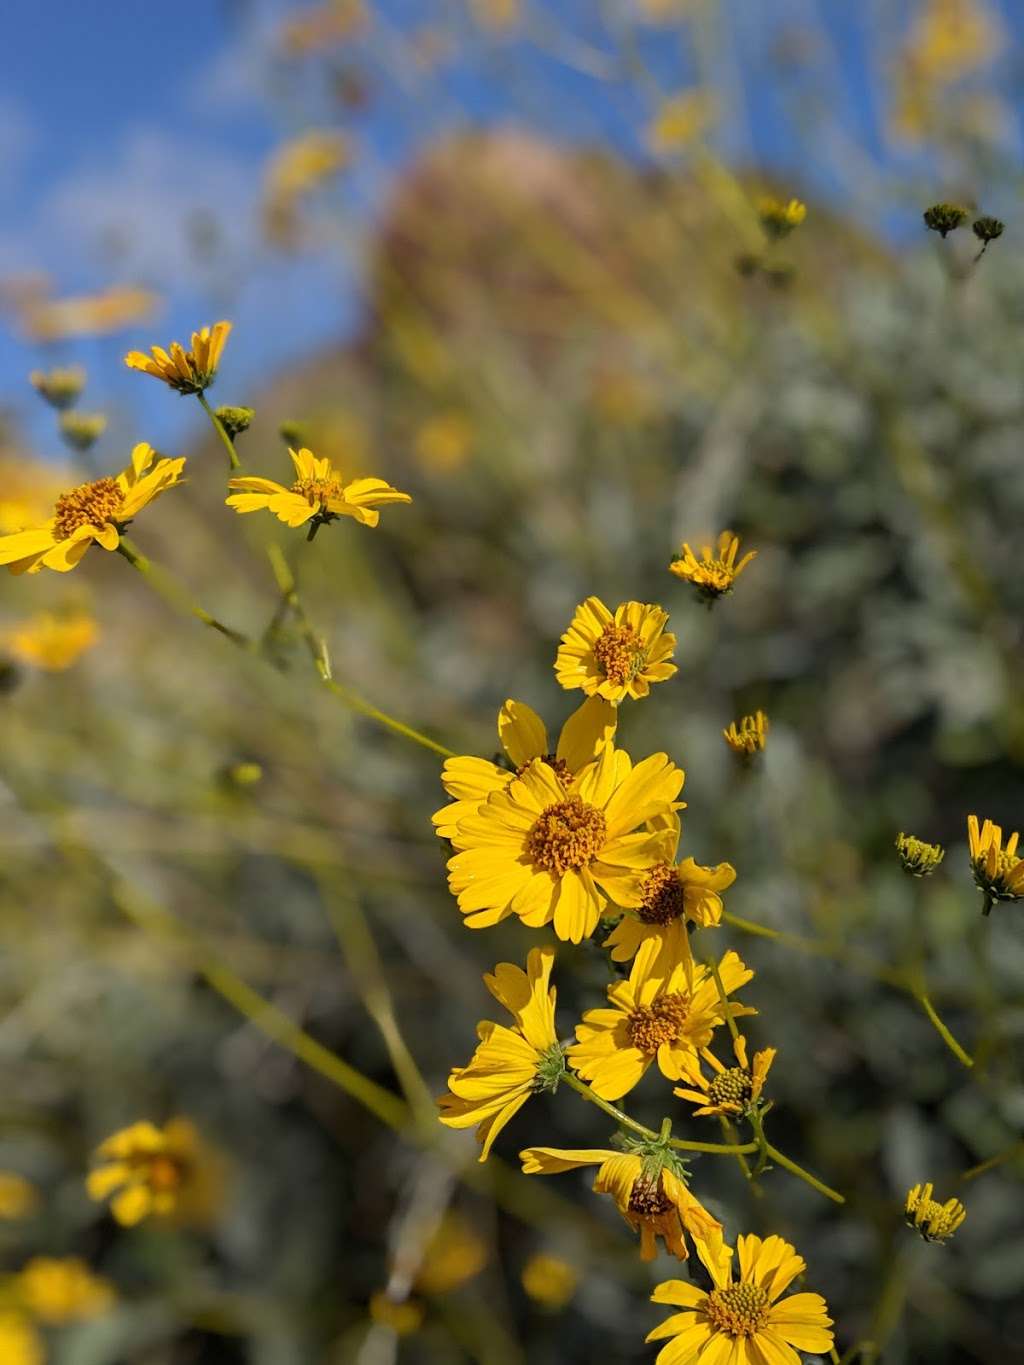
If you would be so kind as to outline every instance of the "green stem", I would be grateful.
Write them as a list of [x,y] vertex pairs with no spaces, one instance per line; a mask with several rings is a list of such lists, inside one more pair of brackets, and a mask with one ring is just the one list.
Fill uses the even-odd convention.
[[243,634],[227,626],[191,600],[187,593],[177,582],[140,552],[132,542],[122,536],[117,548],[118,552],[138,571],[142,574],[154,589],[169,605],[192,615],[204,624],[227,638],[238,647],[248,651],[252,649],[252,642]]
[[764,1132],[762,1118],[756,1107],[752,1106],[749,1115],[749,1119],[759,1151],[759,1154],[752,1173],[752,1178],[756,1178],[762,1174],[768,1161],[768,1143]]
[[1019,1154],[1024,1154],[1024,1139],[1016,1141],[1003,1151],[975,1166],[963,1172],[959,1178],[963,1181],[969,1181],[1004,1163]]
[[713,977],[717,989],[725,1020],[734,1043],[738,1041],[739,1035],[737,1026],[730,1007],[721,977],[719,965],[713,957],[708,960],[707,965]]
[[913,990],[913,996],[921,1006],[929,1020],[953,1054],[967,1068],[973,1067],[974,1062],[970,1055],[960,1045],[935,1010],[927,994],[922,990]]
[[588,1101],[596,1105],[616,1121],[620,1125],[651,1141],[657,1141],[659,1136],[656,1132],[632,1119],[623,1111],[599,1096],[573,1072],[566,1070],[563,1079],[565,1083]]
[[231,470],[238,470],[242,465],[232,440],[219,418],[207,402],[204,393],[200,392],[196,394],[199,402],[207,414],[212,424],[227,452]]
[[[845,1203],[845,1197],[825,1184],[787,1157],[771,1144],[766,1142],[765,1149],[769,1158],[834,1202],[841,1204]],[[756,1148],[756,1143],[750,1145]]]

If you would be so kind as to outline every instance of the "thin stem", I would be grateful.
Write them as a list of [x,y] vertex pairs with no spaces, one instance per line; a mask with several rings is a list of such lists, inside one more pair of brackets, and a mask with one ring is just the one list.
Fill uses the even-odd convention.
[[[756,1194],[760,1195],[762,1192],[761,1187],[755,1184],[750,1166],[745,1155],[741,1152],[737,1152],[736,1159],[745,1177],[752,1185]],[[736,1145],[736,1130],[724,1114],[719,1114],[719,1123],[723,1133],[730,1145]]]
[[962,1173],[960,1177],[961,1181],[969,1181],[995,1168],[1019,1154],[1024,1154],[1024,1139],[1016,1141],[1001,1152]]
[[712,957],[708,959],[707,965],[711,972],[717,989],[725,1020],[734,1043],[738,1042],[739,1036],[738,1029],[729,1004],[722,980],[718,963]]
[[749,1119],[759,1150],[759,1154],[752,1173],[752,1177],[756,1178],[762,1174],[768,1161],[768,1144],[764,1131],[762,1118],[756,1106],[752,1106],[749,1115]]
[[656,1132],[632,1119],[623,1111],[599,1096],[573,1072],[567,1070],[562,1078],[566,1084],[590,1102],[594,1103],[616,1121],[620,1125],[651,1141],[657,1141],[659,1136]]
[[233,442],[222,422],[206,400],[204,393],[198,392],[197,396],[199,403],[203,407],[227,452],[231,470],[237,470],[242,466]]
[[822,1182],[782,1153],[771,1144],[766,1142],[765,1149],[769,1158],[834,1202],[841,1204],[845,1203],[845,1197]]
[[248,651],[254,646],[247,636],[224,624],[192,600],[186,591],[169,575],[141,553],[131,541],[122,536],[116,550],[137,570],[142,574],[158,594],[171,606],[194,616],[204,624],[224,636],[237,646]]
[[298,594],[294,576],[277,544],[270,544],[267,551],[280,592],[295,616],[318,677],[325,687],[352,709],[390,730],[445,758],[454,757],[454,752],[425,735],[377,708],[347,687],[337,682],[332,676],[325,641],[316,634]]
[[924,1010],[925,1014],[947,1046],[957,1059],[967,1068],[973,1067],[974,1063],[972,1058],[957,1041],[935,1010],[927,994],[922,990],[915,990],[911,993]]

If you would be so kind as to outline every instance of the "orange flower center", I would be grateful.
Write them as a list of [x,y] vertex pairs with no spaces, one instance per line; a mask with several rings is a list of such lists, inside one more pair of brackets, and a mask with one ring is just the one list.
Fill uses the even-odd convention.
[[[562,759],[551,753],[542,756],[542,761],[553,770],[555,774],[564,786],[569,786],[572,781],[573,775],[567,763]],[[529,760],[516,769],[515,776],[521,777],[535,760]]]
[[547,807],[540,815],[526,836],[525,852],[534,865],[561,877],[567,870],[583,867],[593,860],[606,840],[607,829],[605,817],[602,811],[586,803],[577,795]]
[[638,1006],[629,1014],[627,1027],[630,1043],[645,1053],[653,1055],[662,1044],[677,1041],[689,1013],[690,997],[684,993],[672,993],[661,996],[649,1006]]
[[685,896],[684,887],[677,874],[675,868],[668,864],[659,863],[647,873],[642,890],[643,899],[637,911],[639,918],[646,924],[665,925],[683,916],[685,912]]
[[638,634],[632,627],[608,624],[594,644],[593,651],[598,664],[607,679],[617,685],[623,685],[633,680],[646,667],[647,659]]
[[117,521],[123,505],[123,494],[116,480],[111,477],[105,477],[93,482],[80,485],[60,496],[55,505],[54,537],[58,540],[67,539],[82,526],[89,525],[99,528],[112,521]]
[[165,1191],[176,1189],[181,1182],[183,1173],[179,1164],[167,1156],[158,1156],[153,1158],[149,1165],[148,1176],[148,1183],[153,1189]]
[[752,1096],[753,1086],[751,1078],[747,1071],[742,1068],[734,1067],[717,1074],[708,1087],[708,1097],[715,1105],[729,1105],[742,1108]]
[[718,1330],[734,1337],[746,1337],[753,1336],[767,1325],[770,1305],[768,1292],[760,1286],[746,1281],[741,1283],[713,1290],[707,1297],[703,1306],[708,1317]]
[[343,498],[344,492],[343,482],[338,475],[333,474],[325,478],[310,477],[297,479],[293,484],[291,491],[304,497],[314,507],[324,509],[330,500]]
[[663,1191],[660,1174],[654,1177],[642,1175],[635,1180],[630,1195],[628,1207],[631,1212],[647,1217],[655,1217],[669,1212],[673,1206],[671,1199]]

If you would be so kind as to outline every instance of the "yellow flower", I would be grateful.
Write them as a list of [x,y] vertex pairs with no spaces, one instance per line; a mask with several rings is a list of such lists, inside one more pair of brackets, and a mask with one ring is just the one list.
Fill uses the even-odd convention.
[[554,665],[557,681],[566,689],[580,688],[588,695],[599,695],[616,704],[626,697],[637,699],[647,696],[652,683],[668,679],[677,672],[677,667],[669,661],[676,644],[675,636],[663,630],[669,615],[659,606],[630,602],[621,604],[613,615],[598,597],[590,597],[577,608],[570,626],[562,638]]
[[806,205],[793,197],[787,202],[771,196],[764,196],[758,202],[757,208],[759,220],[769,236],[780,239],[788,235],[805,220],[807,211]]
[[534,948],[529,953],[526,972],[510,963],[501,963],[483,980],[492,994],[516,1020],[514,1028],[482,1020],[476,1031],[481,1041],[467,1067],[455,1067],[448,1078],[449,1092],[439,1100],[442,1124],[459,1129],[475,1126],[482,1148],[479,1161],[486,1160],[496,1136],[533,1094],[554,1087],[565,1068],[554,1025],[555,989],[549,985],[555,952],[550,948]]
[[573,1265],[560,1257],[546,1252],[533,1253],[521,1271],[521,1282],[524,1290],[529,1297],[547,1309],[557,1311],[564,1307],[574,1295],[579,1279],[579,1272]]
[[919,878],[931,875],[943,860],[945,851],[939,844],[930,844],[915,837],[901,832],[897,837],[895,844],[901,865],[908,874]]
[[727,1068],[706,1048],[700,1055],[712,1066],[713,1074],[710,1080],[704,1074],[700,1058],[695,1052],[681,1058],[681,1077],[690,1088],[675,1088],[673,1093],[698,1105],[694,1115],[742,1115],[757,1106],[762,1094],[765,1080],[776,1055],[776,1049],[770,1048],[755,1053],[752,1065],[748,1059],[746,1039],[738,1034],[733,1043],[737,1066]]
[[471,451],[474,438],[474,428],[469,418],[457,409],[438,413],[423,423],[416,433],[414,440],[414,451],[421,466],[427,470],[436,473],[448,473],[464,464]]
[[727,745],[743,762],[748,763],[759,753],[765,749],[769,723],[766,713],[759,709],[755,714],[742,716],[738,722],[734,721],[722,733]]
[[415,1276],[415,1288],[424,1295],[435,1296],[447,1294],[477,1276],[487,1262],[487,1246],[479,1234],[459,1215],[452,1213],[443,1219],[425,1249],[420,1266]]
[[415,1300],[410,1299],[398,1300],[391,1298],[385,1290],[376,1292],[370,1299],[369,1308],[370,1317],[376,1324],[390,1328],[399,1337],[409,1336],[417,1332],[422,1325],[425,1316],[423,1306]]
[[515,770],[511,771],[489,760],[472,756],[462,756],[446,760],[442,772],[442,784],[453,801],[434,813],[432,819],[440,837],[457,843],[459,820],[476,813],[492,792],[502,790],[535,759],[544,760],[568,793],[581,771],[614,736],[617,718],[616,709],[602,698],[588,698],[568,719],[562,728],[555,751],[551,753],[546,728],[540,717],[527,704],[507,699],[498,714],[498,735],[503,749]]
[[214,1156],[201,1142],[193,1125],[185,1118],[175,1118],[161,1128],[143,1119],[105,1139],[95,1154],[100,1164],[87,1176],[87,1190],[91,1198],[100,1202],[113,1194],[110,1207],[113,1217],[124,1226],[131,1226],[151,1215],[177,1217],[180,1221],[204,1222],[212,1215],[219,1193],[219,1174]]
[[13,1288],[22,1306],[37,1321],[50,1325],[60,1325],[99,1316],[110,1308],[116,1298],[113,1287],[106,1279],[94,1275],[84,1261],[75,1257],[64,1258],[36,1257],[29,1261],[13,1279]]
[[107,417],[102,413],[85,413],[74,411],[63,413],[59,420],[59,431],[66,445],[75,450],[86,451],[90,449],[105,431],[107,424]]
[[366,526],[377,526],[379,519],[378,505],[411,502],[411,496],[395,489],[379,478],[361,478],[345,484],[341,475],[326,458],[318,458],[309,449],[289,450],[297,478],[290,488],[261,477],[237,477],[229,480],[229,488],[238,490],[225,500],[240,514],[265,509],[293,528],[310,523],[309,539],[313,538],[319,528],[341,516],[349,516]]
[[731,1256],[709,1256],[698,1242],[698,1251],[713,1280],[713,1288],[708,1292],[687,1281],[671,1280],[657,1285],[651,1301],[681,1308],[646,1337],[647,1342],[671,1339],[659,1353],[655,1365],[692,1365],[699,1360],[709,1365],[798,1365],[798,1351],[826,1355],[834,1342],[826,1301],[816,1293],[799,1293],[780,1300],[780,1295],[807,1266],[794,1248],[779,1237],[740,1236],[738,1240],[739,1280],[733,1281]]
[[641,1259],[649,1262],[657,1253],[657,1238],[663,1238],[667,1251],[681,1260],[688,1256],[685,1231],[712,1257],[722,1254],[722,1227],[689,1191],[682,1176],[682,1167],[672,1170],[673,1160],[663,1148],[658,1152],[617,1152],[600,1149],[566,1150],[537,1147],[520,1152],[525,1174],[553,1174],[592,1164],[599,1166],[594,1185],[595,1192],[610,1194],[630,1227],[641,1235]]
[[44,1365],[45,1360],[43,1342],[30,1321],[21,1313],[10,1309],[0,1308],[0,1360],[5,1365]]
[[714,97],[706,90],[696,89],[683,91],[662,101],[654,118],[648,126],[645,137],[652,152],[668,152],[701,138],[716,119],[716,109]]
[[569,795],[553,768],[536,758],[502,790],[493,791],[475,813],[459,820],[454,841],[459,850],[449,861],[449,885],[470,928],[488,928],[514,913],[533,929],[553,922],[558,938],[577,943],[594,932],[608,898],[634,898],[648,868],[662,860],[675,835],[672,829],[640,829],[646,822],[671,814],[685,775],[660,752],[633,766],[627,754],[607,743],[596,760],[580,773]]
[[0,565],[6,565],[13,574],[34,573],[45,567],[62,573],[74,569],[94,541],[107,551],[117,550],[124,526],[156,497],[180,482],[185,459],[157,458],[157,452],[146,443],[139,443],[132,451],[131,464],[115,477],[104,477],[62,493],[57,499],[52,516],[42,524],[0,537]]
[[42,397],[55,409],[63,410],[72,406],[80,395],[86,383],[86,373],[83,367],[77,366],[50,369],[50,371],[33,370],[29,376],[31,384]]
[[38,1201],[37,1191],[33,1185],[23,1177],[12,1172],[0,1171],[0,1220],[18,1220],[29,1216],[36,1208]]
[[124,358],[124,363],[130,368],[152,375],[184,395],[202,393],[213,384],[223,349],[233,325],[228,321],[219,321],[211,327],[207,326],[192,334],[190,350],[186,352],[179,342],[171,342],[169,353],[159,346],[151,346],[151,356],[139,351],[131,351]]
[[[669,970],[663,966],[658,940],[649,940],[639,949],[628,978],[607,988],[610,1007],[587,1011],[576,1028],[577,1041],[567,1049],[567,1060],[603,1100],[617,1100],[635,1087],[655,1060],[664,1077],[674,1081],[683,1078],[686,1055],[708,1047],[715,1028],[725,1022],[726,1016],[714,977],[706,967],[682,961]],[[726,996],[751,980],[754,974],[731,949],[720,960],[719,973]],[[727,1007],[733,1018],[757,1012],[734,1002]]]
[[64,616],[47,613],[41,613],[23,621],[3,635],[3,641],[12,656],[24,664],[48,671],[63,671],[72,666],[82,654],[93,646],[98,637],[98,627],[94,618],[87,613],[78,612]]
[[701,560],[697,559],[688,543],[684,543],[680,554],[669,565],[670,572],[694,585],[700,598],[710,606],[718,598],[732,591],[735,581],[756,555],[758,551],[748,551],[737,564],[736,559],[739,547],[739,539],[732,531],[726,530],[719,534],[716,554],[710,545],[701,546]]
[[933,1187],[931,1183],[914,1185],[908,1193],[905,1208],[908,1226],[915,1228],[926,1242],[944,1243],[955,1233],[966,1217],[965,1206],[958,1200],[952,1197],[942,1205],[933,1199]]
[[716,925],[722,920],[723,905],[720,893],[735,881],[736,871],[728,862],[705,868],[689,856],[679,863],[660,862],[647,872],[639,888],[638,898],[604,941],[604,946],[609,949],[612,960],[622,962],[632,959],[643,944],[651,940],[658,940],[663,963],[671,965],[691,958],[688,922],[704,927]]
[[968,817],[969,853],[975,883],[984,896],[983,913],[987,915],[996,901],[1014,901],[1024,898],[1024,860],[1017,857],[1018,833],[1014,832],[1002,846],[1002,829],[987,819],[979,830],[978,817],[973,814]]
[[19,321],[27,335],[34,341],[47,342],[78,337],[92,337],[108,335],[151,317],[159,301],[158,296],[146,290],[126,286],[113,288],[98,294],[66,297],[62,299],[27,299],[20,313]]

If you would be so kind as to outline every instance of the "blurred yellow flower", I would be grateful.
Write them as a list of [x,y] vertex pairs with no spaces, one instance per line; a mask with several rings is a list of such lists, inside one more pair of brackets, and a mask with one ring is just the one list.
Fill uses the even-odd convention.
[[733,1281],[731,1248],[723,1256],[697,1243],[698,1252],[713,1281],[709,1292],[685,1280],[669,1280],[656,1286],[651,1300],[680,1309],[647,1336],[647,1342],[670,1339],[657,1356],[655,1365],[688,1365],[699,1360],[748,1365],[758,1362],[796,1365],[799,1351],[826,1355],[834,1343],[827,1303],[816,1293],[800,1293],[779,1301],[779,1296],[806,1267],[805,1261],[781,1237],[740,1236],[738,1240],[739,1279]]
[[0,1308],[0,1361],[5,1365],[45,1365],[44,1343],[32,1324],[22,1313],[6,1308]]
[[720,893],[735,882],[736,871],[728,862],[704,868],[689,857],[676,864],[659,862],[645,874],[638,891],[637,904],[626,907],[627,912],[604,941],[613,961],[623,962],[632,959],[645,941],[658,940],[662,964],[672,965],[691,958],[687,921],[702,927],[717,925],[721,920],[723,905]]
[[469,0],[474,18],[481,27],[494,31],[506,30],[514,26],[521,17],[521,0]]
[[16,1173],[0,1170],[0,1220],[20,1220],[32,1214],[38,1204],[38,1194],[31,1182]]
[[[713,974],[704,966],[682,961],[668,972],[662,962],[658,941],[649,939],[638,951],[628,979],[608,987],[609,1007],[587,1011],[576,1028],[577,1041],[567,1049],[567,1060],[574,1070],[591,1084],[598,1096],[612,1102],[634,1089],[654,1061],[667,1079],[677,1081],[684,1075],[685,1057],[709,1046],[715,1029],[726,1021],[726,1010],[734,1019],[757,1011],[734,1001],[724,1007]],[[732,949],[719,962],[719,975],[725,995],[731,995],[754,976]]]
[[652,755],[634,767],[627,754],[608,743],[579,776],[569,795],[553,769],[538,758],[502,790],[492,792],[476,813],[459,820],[454,841],[459,850],[448,862],[449,885],[470,928],[487,928],[516,913],[531,929],[552,923],[558,938],[576,943],[593,934],[608,898],[635,897],[646,870],[664,858],[664,849],[674,837],[672,829],[641,830],[640,825],[671,813],[685,776],[663,753]]
[[84,612],[61,615],[45,612],[24,620],[2,635],[2,642],[13,657],[24,664],[47,671],[64,671],[73,665],[83,653],[94,645],[98,637],[98,626],[95,618]]
[[701,547],[701,559],[697,559],[688,543],[683,543],[680,555],[674,558],[669,566],[671,572],[694,586],[700,598],[710,605],[718,598],[732,591],[735,581],[756,555],[758,551],[748,551],[737,564],[736,559],[739,547],[739,539],[732,531],[726,530],[719,534],[716,553],[709,544]]
[[806,219],[806,205],[795,197],[785,201],[772,196],[764,196],[759,199],[757,206],[758,216],[762,226],[769,236],[779,239],[787,236]]
[[42,397],[55,409],[62,410],[69,408],[75,403],[84,388],[86,380],[86,371],[81,365],[64,368],[54,368],[49,371],[33,370],[29,376],[31,384]]
[[275,152],[268,166],[264,180],[264,216],[268,235],[273,239],[287,244],[294,235],[298,202],[302,197],[323,186],[336,176],[351,160],[351,145],[343,132],[331,129],[310,129],[285,143]]
[[391,1329],[399,1337],[409,1336],[418,1331],[422,1325],[425,1315],[423,1305],[413,1299],[396,1300],[390,1297],[384,1289],[373,1294],[369,1303],[369,1315],[374,1323]]
[[420,464],[430,472],[447,473],[459,468],[465,463],[472,449],[474,434],[472,423],[465,414],[457,410],[451,410],[434,415],[421,425],[414,437],[414,452]]
[[498,714],[499,741],[514,769],[509,770],[487,759],[471,756],[461,756],[445,760],[441,779],[445,790],[453,800],[433,814],[432,819],[439,836],[458,844],[458,825],[460,820],[476,813],[492,792],[502,790],[535,759],[539,758],[549,766],[568,793],[578,775],[615,736],[617,710],[601,697],[587,698],[562,726],[555,752],[550,751],[547,731],[543,721],[526,703],[507,699]]
[[626,697],[637,699],[648,696],[651,684],[672,678],[678,668],[670,661],[677,638],[664,629],[669,616],[661,607],[632,601],[620,604],[613,615],[599,598],[592,596],[578,606],[568,629],[562,637],[554,665],[557,681],[568,690],[580,688],[588,695],[599,695],[616,704]]
[[694,89],[681,92],[662,101],[646,132],[646,140],[651,150],[656,153],[665,153],[684,147],[702,137],[714,124],[716,117],[716,106],[714,97],[708,90]]
[[27,1312],[38,1321],[50,1325],[60,1325],[99,1316],[110,1308],[115,1300],[115,1292],[109,1281],[93,1274],[86,1262],[74,1257],[64,1258],[36,1257],[31,1260],[13,1277],[13,1288],[20,1302]]
[[58,425],[61,436],[67,446],[75,450],[85,451],[90,449],[104,432],[107,425],[107,417],[102,413],[85,413],[73,411],[61,414]]
[[895,841],[898,857],[903,868],[908,874],[920,878],[932,875],[943,860],[945,851],[941,845],[928,843],[911,835],[901,832]]
[[[893,71],[893,127],[896,134],[911,142],[920,141],[934,131],[940,114],[948,116],[951,87],[986,68],[1005,47],[1006,33],[994,7],[983,0],[925,0],[896,59]],[[966,99],[957,104],[958,124],[967,105]]]
[[131,287],[117,287],[95,295],[76,296],[58,300],[42,300],[35,298],[26,300],[19,320],[31,341],[48,342],[66,339],[109,335],[148,319],[153,315],[159,302],[159,297],[149,291]]
[[1019,834],[1015,832],[1010,835],[1004,848],[1001,827],[986,819],[980,829],[977,816],[973,814],[968,817],[969,853],[974,881],[985,897],[983,912],[988,915],[993,903],[999,901],[1014,901],[1024,898],[1024,860],[1017,856]]
[[303,57],[330,47],[351,37],[367,23],[369,15],[365,0],[327,0],[323,4],[312,6],[287,19],[281,28],[281,42],[286,52],[293,57]]
[[526,972],[511,963],[501,963],[483,980],[492,994],[515,1018],[514,1029],[483,1020],[476,1030],[481,1041],[467,1067],[454,1067],[448,1079],[449,1093],[439,1099],[441,1123],[456,1130],[475,1126],[482,1146],[479,1161],[485,1161],[498,1134],[531,1096],[544,1089],[554,1089],[565,1068],[555,1029],[555,989],[549,985],[555,955],[552,948],[533,948],[528,955]]
[[87,1176],[87,1192],[97,1202],[112,1196],[110,1207],[114,1218],[124,1226],[133,1226],[151,1215],[174,1216],[182,1222],[205,1222],[212,1216],[220,1199],[220,1166],[213,1153],[202,1143],[192,1123],[183,1117],[170,1120],[162,1129],[148,1121],[138,1121],[103,1141],[95,1154],[99,1164]]
[[169,353],[159,346],[153,346],[149,356],[140,351],[131,351],[123,358],[126,366],[157,378],[183,395],[202,393],[213,384],[225,343],[233,325],[229,321],[219,321],[211,327],[207,326],[191,335],[191,348],[187,353],[178,342],[171,342]]
[[309,540],[324,525],[342,516],[348,516],[369,527],[377,526],[379,519],[378,505],[411,502],[411,497],[378,478],[361,478],[345,484],[341,474],[326,458],[319,459],[309,449],[289,450],[297,478],[290,488],[261,477],[237,477],[229,480],[228,487],[234,491],[225,501],[240,514],[266,509],[290,527],[297,527],[310,522]]
[[422,1262],[415,1278],[415,1289],[424,1295],[435,1296],[447,1294],[476,1276],[482,1270],[488,1259],[487,1245],[483,1239],[461,1215],[451,1213],[443,1219],[424,1251]]
[[553,1174],[592,1164],[600,1166],[593,1187],[596,1193],[610,1193],[626,1222],[641,1235],[641,1259],[651,1261],[657,1254],[657,1238],[663,1239],[667,1251],[683,1261],[688,1255],[685,1233],[689,1233],[698,1247],[705,1246],[712,1255],[722,1255],[722,1225],[708,1213],[686,1186],[682,1166],[672,1169],[672,1159],[663,1151],[656,1157],[598,1149],[564,1150],[533,1146],[520,1153],[525,1174]]
[[769,725],[768,717],[760,708],[755,714],[742,716],[739,720],[731,722],[729,727],[722,732],[725,741],[731,750],[741,759],[748,762],[765,749]]
[[[681,1078],[687,1085],[672,1092],[677,1096],[689,1100],[696,1105],[695,1116],[743,1115],[760,1101],[766,1077],[777,1053],[773,1047],[755,1053],[752,1064],[748,1058],[746,1041],[741,1033],[732,1040],[737,1066],[727,1068],[707,1049],[681,1057]],[[710,1079],[705,1075],[701,1063],[701,1057],[711,1066],[713,1073]]]
[[132,451],[131,464],[115,477],[104,477],[62,493],[57,499],[52,516],[41,525],[0,536],[0,565],[7,565],[12,573],[34,573],[45,567],[62,573],[74,569],[94,541],[107,551],[117,551],[123,527],[155,498],[179,483],[185,459],[157,458],[157,452],[146,443],[139,443]]
[[57,499],[66,486],[68,479],[59,477],[60,471],[28,458],[5,453],[0,456],[0,534],[23,530],[43,520],[50,514]]
[[529,1297],[546,1308],[556,1311],[564,1307],[574,1295],[580,1276],[578,1269],[559,1256],[545,1252],[539,1252],[532,1255],[522,1269],[521,1280],[524,1290]]
[[908,1225],[916,1229],[925,1241],[943,1243],[951,1237],[963,1222],[966,1216],[966,1208],[957,1198],[951,1198],[942,1205],[933,1199],[933,1184],[917,1184],[908,1191],[905,1207]]

